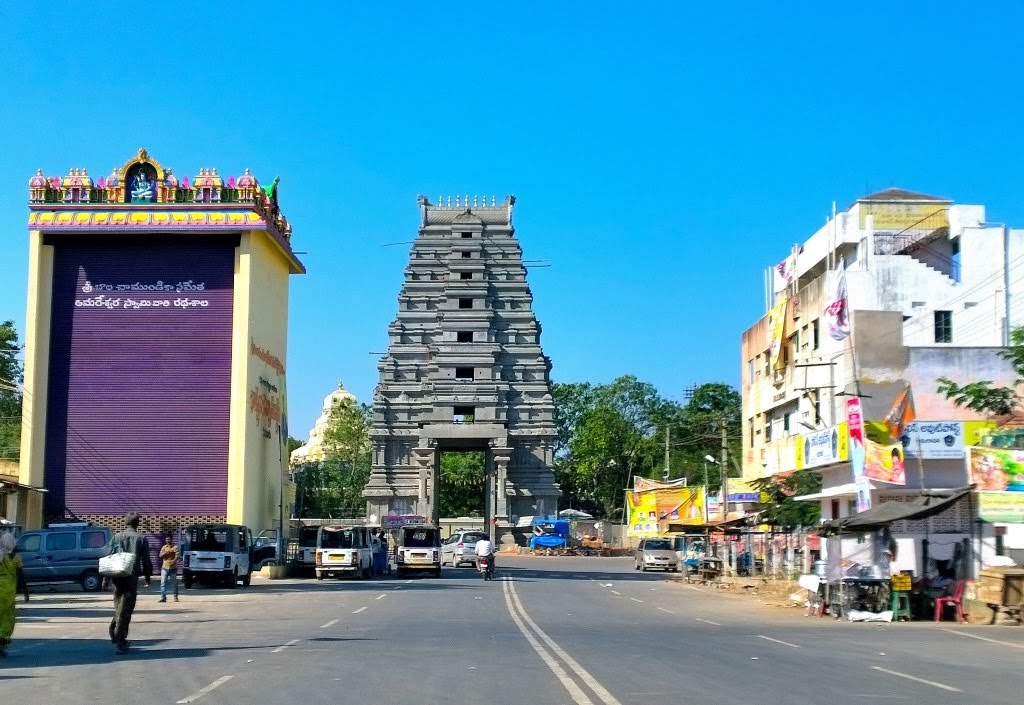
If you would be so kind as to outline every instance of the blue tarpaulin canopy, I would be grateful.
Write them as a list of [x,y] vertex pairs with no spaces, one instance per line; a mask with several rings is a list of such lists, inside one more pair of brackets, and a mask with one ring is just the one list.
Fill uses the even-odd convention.
[[535,518],[533,522],[534,535],[530,539],[529,548],[559,548],[567,545],[570,531],[569,522],[563,520],[544,518]]

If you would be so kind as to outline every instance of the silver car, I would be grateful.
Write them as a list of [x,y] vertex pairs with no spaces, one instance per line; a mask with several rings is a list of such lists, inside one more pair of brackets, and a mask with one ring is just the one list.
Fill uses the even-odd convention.
[[457,567],[462,564],[467,563],[475,565],[476,557],[475,548],[478,540],[489,539],[488,535],[478,530],[457,530],[442,545],[442,564],[448,563],[453,567]]
[[680,570],[679,558],[673,547],[671,539],[665,538],[646,538],[641,540],[635,555],[635,570],[646,571],[650,569],[657,569],[676,572]]

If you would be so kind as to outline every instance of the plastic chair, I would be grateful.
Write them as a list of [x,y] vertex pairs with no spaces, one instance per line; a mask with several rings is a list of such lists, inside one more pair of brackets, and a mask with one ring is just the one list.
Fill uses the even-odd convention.
[[943,613],[946,606],[951,605],[955,606],[956,621],[961,623],[966,621],[963,613],[962,604],[964,590],[967,583],[971,583],[974,581],[962,579],[956,582],[952,596],[939,597],[935,599],[935,622],[942,621]]

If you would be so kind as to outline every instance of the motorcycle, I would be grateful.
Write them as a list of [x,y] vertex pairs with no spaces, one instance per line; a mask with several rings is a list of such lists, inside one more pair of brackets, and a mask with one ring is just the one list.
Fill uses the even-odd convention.
[[477,556],[477,568],[485,581],[494,579],[494,555],[489,555],[487,556]]

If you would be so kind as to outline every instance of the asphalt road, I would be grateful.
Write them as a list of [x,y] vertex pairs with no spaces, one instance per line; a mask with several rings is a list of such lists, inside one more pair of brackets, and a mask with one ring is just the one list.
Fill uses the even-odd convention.
[[1008,705],[1024,699],[1024,627],[963,626],[950,623],[855,624],[802,616],[802,610],[767,607],[747,598],[678,583],[670,575],[634,573],[630,559],[500,557],[497,581],[485,584],[471,568],[445,569],[442,579],[378,579],[367,581],[261,580],[237,590],[202,588],[184,591],[181,602],[157,603],[157,586],[142,592],[131,631],[132,653],[116,657],[105,633],[111,612],[111,596],[74,591],[36,592],[30,604],[19,603],[19,620],[9,658],[0,662],[2,702],[20,705],[75,703],[319,703],[362,702],[396,704],[623,705],[654,703],[762,704],[967,703]]

